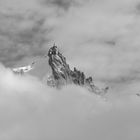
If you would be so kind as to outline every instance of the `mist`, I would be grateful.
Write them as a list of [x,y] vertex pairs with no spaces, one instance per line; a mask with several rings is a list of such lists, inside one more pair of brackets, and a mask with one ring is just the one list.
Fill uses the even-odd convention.
[[86,139],[91,140],[96,139],[101,140],[118,139],[129,140],[133,139],[138,140],[140,137],[139,129],[140,127],[139,121],[140,113],[139,108],[140,102],[140,98],[135,95],[126,95],[119,97],[113,96],[114,93],[109,93],[109,95],[102,97],[89,92],[83,88],[72,86],[68,86],[60,90],[52,89],[45,85],[40,80],[35,77],[29,75],[23,76],[18,76],[13,74],[10,69],[6,68],[1,64],[0,71],[0,113],[0,139],[11,140],[17,140],[21,139],[25,140],[37,140],[39,139],[44,140],[48,139],[57,140],[61,139],[64,140],[66,139],[71,140],[84,140]]
[[[140,112],[139,108],[140,104],[140,97],[136,95],[140,93],[140,46],[140,33],[139,29],[140,25],[140,1],[138,0],[59,0],[30,0],[26,1],[20,0],[0,0],[0,79],[0,139],[3,140],[119,140],[140,140]],[[58,90],[48,87],[42,80],[51,72],[46,59],[42,59],[42,56],[46,55],[48,50],[55,41],[62,53],[67,59],[67,61],[71,68],[75,67],[83,72],[88,76],[93,76],[94,84],[100,87],[105,86],[109,86],[109,92],[104,96],[99,96],[89,92],[87,90],[77,86],[69,85],[60,90]],[[31,72],[23,76],[15,75],[11,72],[11,68],[26,65],[35,60],[39,60],[35,69]]]

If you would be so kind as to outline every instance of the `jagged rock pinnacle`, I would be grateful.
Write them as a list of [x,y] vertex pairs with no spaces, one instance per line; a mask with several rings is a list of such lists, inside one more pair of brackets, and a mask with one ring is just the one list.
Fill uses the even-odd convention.
[[72,84],[78,85],[84,87],[85,87],[90,91],[95,93],[96,94],[105,94],[108,89],[108,87],[107,87],[104,89],[100,89],[94,85],[92,76],[87,78],[84,73],[78,70],[74,67],[74,70],[71,70],[69,66],[66,61],[66,59],[59,51],[56,45],[55,45],[49,49],[48,54],[49,60],[49,64],[52,70],[52,75],[49,76],[47,80],[48,85],[52,87],[60,88],[65,85]]

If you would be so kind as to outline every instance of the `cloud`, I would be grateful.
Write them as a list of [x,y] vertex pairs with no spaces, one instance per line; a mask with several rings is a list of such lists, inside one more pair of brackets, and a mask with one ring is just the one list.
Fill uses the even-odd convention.
[[[56,41],[61,50],[66,57],[70,66],[74,66],[83,71],[88,75],[93,75],[94,80],[98,82],[107,82],[110,87],[109,93],[103,98],[90,93],[82,88],[73,86],[68,86],[61,90],[50,89],[35,77],[28,75],[22,77],[13,75],[10,70],[1,65],[0,68],[0,123],[0,139],[13,140],[25,139],[28,140],[44,140],[48,139],[57,140],[59,139],[64,140],[94,140],[92,139],[101,140],[119,140],[140,140],[140,134],[139,132],[140,126],[139,122],[140,114],[139,108],[140,104],[140,98],[134,94],[139,93],[139,72],[139,60],[140,62],[139,51],[139,4],[139,0],[117,0],[119,1],[105,0],[83,1],[77,6],[71,1],[46,1],[45,7],[41,5],[39,1],[30,0],[29,2],[25,2],[18,0],[14,0],[11,6],[11,2],[7,0],[7,5],[5,1],[0,1],[1,8],[4,9],[5,13],[0,15],[0,36],[1,48],[0,60],[7,66],[14,65],[21,62],[25,59],[38,55],[42,55],[48,48],[48,38],[50,42]],[[20,8],[22,12],[18,14]],[[37,70],[38,74],[42,70]],[[40,66],[41,69],[45,68]],[[80,1],[74,1],[78,3]]]
[[73,65],[86,72],[90,75],[90,74],[94,75],[96,79],[102,80],[113,81],[117,83],[118,81],[122,83],[129,80],[131,81],[138,77],[139,77],[139,67],[140,67],[139,63],[140,59],[139,54],[139,35],[140,33],[138,29],[139,27],[138,11],[139,0],[131,1],[133,0],[125,1],[127,0],[119,1],[112,1],[108,0],[106,1],[102,0],[102,1],[89,1],[78,7],[72,6],[69,10],[65,15],[58,19],[56,28],[51,33],[52,39],[56,41],[59,45],[61,50],[63,51],[71,65]]
[[61,8],[65,10],[67,10],[71,7],[74,2],[73,0],[42,0],[43,5],[45,2],[46,5],[50,5],[55,6]]
[[37,0],[30,0],[26,1],[18,0],[13,0],[12,2],[9,0],[1,0],[0,2],[0,6],[2,11],[6,11],[10,10],[13,11],[13,10],[17,12],[18,10],[19,13],[23,11],[32,10],[38,9],[39,7],[39,6],[36,1]]
[[7,14],[2,14],[1,12],[0,20],[1,18],[0,29],[0,40],[1,44],[0,53],[0,59],[6,66],[10,66],[14,65],[19,61],[20,61],[26,57],[28,58],[36,56],[44,55],[44,53],[46,50],[45,44],[50,40],[45,37],[45,34],[50,31],[46,28],[44,29],[43,27],[45,22],[45,18],[42,16],[38,15],[34,13],[30,15],[29,13],[26,18],[23,12],[23,14],[13,14],[13,15],[9,13]]
[[1,65],[0,68],[0,115],[1,113],[0,120],[0,139],[11,140],[25,139],[28,140],[36,140],[40,139],[44,140],[49,139],[56,140],[60,139],[65,140],[63,139],[84,140],[86,139],[91,140],[95,139],[100,140],[112,140],[112,139],[116,140],[120,139],[127,140],[136,139],[134,140],[139,140],[140,136],[139,130],[140,128],[139,120],[140,114],[139,108],[140,104],[140,100],[138,96],[132,95],[127,95],[115,97],[113,93],[110,93],[106,98],[106,99],[90,93],[82,88],[73,86],[68,86],[61,90],[51,89],[45,85],[40,81],[36,78],[29,75],[23,76],[19,76],[13,75],[10,70]]
[[[138,10],[139,4],[139,0],[132,1],[132,0],[115,1],[105,0],[99,1],[84,1],[75,0],[73,1],[69,0],[65,1],[61,0],[49,0],[43,1],[47,4],[45,6],[41,5],[41,1],[34,1],[32,0],[28,2],[30,3],[24,2],[21,14],[18,14],[18,10],[19,6],[18,4],[10,8],[14,9],[14,14],[9,13],[7,8],[5,11],[8,13],[1,17],[1,28],[0,34],[1,44],[1,61],[7,66],[12,66],[22,62],[25,59],[44,54],[44,52],[48,50],[48,43],[50,44],[56,42],[66,57],[71,66],[75,66],[84,71],[89,75],[95,75],[95,79],[100,80],[112,81],[115,83],[121,82],[122,83],[125,81],[132,80],[137,77],[139,78],[139,29]],[[69,10],[62,12],[56,8],[57,6],[65,9],[66,6]],[[2,5],[8,5],[3,0]],[[78,3],[79,5],[71,4],[73,3]],[[24,5],[29,5],[26,9]],[[33,9],[31,4],[33,3]],[[51,8],[49,4],[52,4]],[[2,28],[6,25],[4,29]],[[17,1],[15,0],[15,4]]]

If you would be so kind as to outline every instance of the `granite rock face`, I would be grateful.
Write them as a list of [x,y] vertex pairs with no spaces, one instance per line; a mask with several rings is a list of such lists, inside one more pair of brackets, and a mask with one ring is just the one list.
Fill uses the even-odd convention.
[[72,84],[84,87],[86,88],[90,91],[96,94],[105,94],[107,92],[108,88],[109,87],[103,88],[105,89],[100,89],[96,86],[94,85],[93,78],[91,77],[86,77],[84,73],[74,67],[74,68],[72,71],[66,61],[66,59],[59,51],[57,47],[55,45],[49,49],[48,54],[49,60],[49,64],[52,70],[52,75],[49,76],[47,80],[47,84],[52,87],[55,87],[59,89],[66,85],[71,84]]

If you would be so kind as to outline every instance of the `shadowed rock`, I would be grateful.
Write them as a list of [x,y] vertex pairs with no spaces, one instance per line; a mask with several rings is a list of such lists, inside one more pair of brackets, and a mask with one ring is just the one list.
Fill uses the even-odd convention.
[[52,75],[49,76],[47,80],[47,84],[52,87],[60,88],[64,86],[65,85],[72,84],[80,86],[85,87],[90,91],[95,93],[96,94],[103,94],[107,92],[108,88],[109,87],[103,88],[105,89],[100,89],[94,85],[92,77],[86,77],[84,73],[78,70],[74,67],[74,70],[71,70],[69,66],[66,61],[66,59],[59,51],[57,47],[55,45],[49,49],[48,54],[49,60],[49,64],[52,70]]

